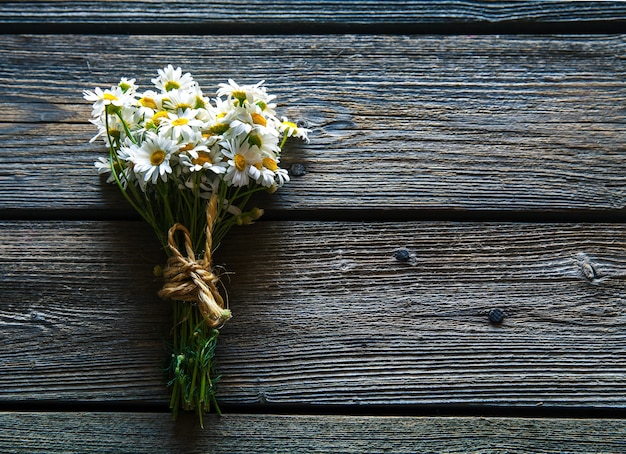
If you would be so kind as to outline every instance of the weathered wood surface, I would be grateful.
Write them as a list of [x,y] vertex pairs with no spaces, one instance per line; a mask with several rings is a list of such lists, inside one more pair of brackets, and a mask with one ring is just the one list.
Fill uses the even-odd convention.
[[393,33],[476,32],[562,31],[578,34],[582,30],[592,30],[605,33],[623,30],[626,25],[626,5],[622,2],[562,1],[534,2],[422,1],[417,2],[393,1],[364,1],[352,2],[325,0],[292,2],[279,0],[265,1],[255,0],[243,2],[232,0],[213,2],[195,0],[182,2],[128,1],[57,1],[18,1],[0,3],[0,27],[11,32],[37,32],[53,30],[57,33],[80,30],[86,33],[120,31],[125,32],[131,23],[134,31],[182,31],[198,33],[247,33],[257,31],[275,33],[277,29],[283,32],[316,33],[342,30],[346,31],[385,30]]
[[[95,132],[87,120],[91,107],[81,99],[82,90],[116,83],[122,75],[136,78],[147,87],[159,67],[172,63],[191,71],[208,93],[229,77],[245,83],[265,79],[291,118],[306,121],[313,130],[311,145],[294,147],[285,154],[284,165],[303,164],[307,171],[264,205],[288,218],[298,211],[341,210],[411,210],[410,218],[432,210],[443,210],[524,211],[570,210],[600,212],[623,219],[626,202],[624,163],[626,60],[624,36],[533,37],[473,36],[425,37],[413,36],[141,36],[5,35],[0,50],[0,99],[3,152],[0,156],[0,211],[5,216],[25,216],[18,211],[74,209],[83,210],[81,216],[120,216],[125,207],[115,189],[100,183],[91,164],[105,150],[87,141]],[[238,65],[232,65],[233,54],[237,54]]]
[[0,413],[0,448],[5,452],[27,452],[31,454],[49,452],[81,453],[85,452],[144,453],[234,453],[306,452],[312,453],[414,452],[565,453],[593,452],[598,453],[616,453],[626,451],[626,442],[623,436],[626,426],[625,420],[607,419],[586,419],[470,418],[341,416],[259,415],[231,415],[209,418],[210,430],[194,431],[195,421],[186,417],[174,425],[165,414],[137,413],[54,413]]
[[[286,1],[162,2],[158,1],[0,2],[0,138],[0,452],[288,452],[624,452],[626,401],[626,183],[624,154],[626,85],[626,4],[622,2],[386,2]],[[219,399],[230,415],[211,419],[211,427],[201,432],[192,416],[171,422],[162,368],[171,324],[169,303],[156,299],[159,283],[151,269],[165,258],[147,226],[134,218],[115,188],[100,181],[91,164],[104,150],[88,141],[94,132],[87,120],[91,107],[82,99],[81,90],[114,83],[122,76],[136,77],[146,87],[157,69],[171,63],[193,73],[207,92],[229,77],[248,84],[263,79],[286,106],[286,115],[309,124],[313,143],[288,149],[283,163],[304,165],[306,172],[262,204],[270,212],[265,221],[234,231],[221,247],[217,260],[226,266],[234,319],[221,331],[218,357],[222,378]],[[490,323],[487,313],[497,307],[506,313],[502,324]],[[409,260],[400,262],[393,254],[406,246]],[[480,414],[519,416],[514,418],[479,418]],[[549,223],[577,219],[586,223]]]
[[[218,356],[222,376],[220,399],[224,405],[329,405],[367,405],[460,406],[626,408],[626,257],[623,252],[626,230],[622,224],[539,224],[383,222],[263,222],[233,231],[218,259],[232,274],[228,283],[234,317],[222,331]],[[139,401],[165,409],[167,400],[161,369],[170,322],[168,303],[157,300],[158,281],[150,273],[164,259],[148,228],[139,222],[3,222],[0,226],[0,346],[0,402],[40,402],[58,401],[115,403]],[[507,316],[501,325],[490,324],[487,313],[493,308],[502,308]],[[397,261],[393,253],[406,246],[411,254],[409,262]]]

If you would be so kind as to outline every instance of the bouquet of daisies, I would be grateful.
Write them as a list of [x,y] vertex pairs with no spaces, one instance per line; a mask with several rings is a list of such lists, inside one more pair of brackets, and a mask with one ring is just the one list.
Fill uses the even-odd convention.
[[122,78],[116,86],[84,92],[85,99],[93,102],[92,123],[99,129],[92,141],[103,140],[109,156],[99,158],[95,165],[99,172],[107,176],[107,182],[116,184],[130,204],[151,225],[169,256],[166,266],[154,268],[165,280],[159,296],[173,301],[174,313],[169,384],[171,391],[170,406],[175,417],[180,409],[197,411],[202,425],[202,415],[213,407],[219,413],[215,395],[217,377],[214,361],[218,330],[231,316],[224,290],[210,258],[231,226],[250,224],[263,214],[263,210],[248,206],[251,196],[258,191],[273,192],[289,180],[288,172],[280,166],[280,152],[289,136],[308,141],[308,130],[275,115],[275,96],[269,94],[261,81],[255,85],[239,85],[232,80],[219,85],[215,98],[208,99],[190,74],[170,65],[158,72],[153,89],[140,92],[133,79]]

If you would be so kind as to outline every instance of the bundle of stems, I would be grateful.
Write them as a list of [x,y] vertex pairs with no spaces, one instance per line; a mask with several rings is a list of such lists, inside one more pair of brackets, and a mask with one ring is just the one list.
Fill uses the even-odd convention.
[[119,84],[106,90],[84,91],[84,98],[93,102],[92,123],[98,127],[98,134],[91,140],[104,139],[109,158],[99,158],[95,164],[99,172],[108,176],[108,181],[117,185],[128,202],[152,228],[168,256],[167,265],[161,269],[165,284],[158,295],[172,300],[173,324],[168,383],[172,391],[170,406],[175,417],[182,410],[196,411],[202,424],[202,414],[213,409],[220,412],[215,393],[219,377],[216,371],[215,356],[219,329],[231,315],[225,290],[212,262],[212,256],[232,226],[252,223],[263,214],[263,210],[249,207],[250,198],[258,191],[273,192],[289,180],[288,171],[279,166],[282,148],[290,136],[308,141],[308,130],[275,115],[274,99],[260,82],[255,85],[239,85],[233,81],[221,85],[214,100],[207,98],[190,74],[170,65],[158,72],[158,77],[152,80],[156,89],[139,93],[134,79],[122,78]]

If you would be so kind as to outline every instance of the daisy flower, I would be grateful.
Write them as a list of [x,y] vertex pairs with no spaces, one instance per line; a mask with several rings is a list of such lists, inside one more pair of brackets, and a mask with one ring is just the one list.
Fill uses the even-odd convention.
[[135,93],[137,88],[136,83],[135,85],[136,79],[128,79],[124,77],[123,77],[118,84],[118,87],[122,89],[123,92],[129,95],[131,95]]
[[[125,190],[129,181],[135,180],[134,175],[132,171],[133,165],[130,161],[130,157],[129,153],[132,143],[127,139],[124,143],[116,152],[116,159],[112,164],[110,156],[106,158],[100,157],[94,164],[100,175],[108,175],[106,182],[111,183],[116,182],[116,175]],[[115,175],[112,171],[115,170]]]
[[310,132],[310,129],[303,128],[299,128],[296,124],[290,121],[286,117],[282,117],[281,122],[278,128],[281,133],[286,133],[288,137],[294,137],[299,138],[303,140],[307,143],[309,143],[308,133]]
[[257,183],[265,187],[270,187],[274,184],[275,180],[275,172],[270,169],[259,164],[255,165],[259,171],[259,175],[256,180],[256,184]]
[[262,133],[273,132],[277,135],[275,125],[278,120],[269,115],[265,114],[257,104],[246,104],[244,108],[235,108],[233,112],[235,117],[231,122],[231,127],[234,133],[238,135],[245,131],[246,134],[250,132],[253,128],[260,130]]
[[182,166],[189,172],[199,172],[203,170],[208,170],[216,174],[222,174],[226,172],[227,163],[223,161],[219,150],[211,150],[204,144],[194,146],[188,143],[188,147],[193,147],[180,154],[179,159]]
[[152,80],[156,88],[164,92],[168,92],[175,89],[189,90],[195,83],[190,73],[182,74],[182,69],[179,67],[174,69],[172,65],[168,65],[166,68],[158,70],[158,77]]
[[106,107],[110,105],[120,108],[125,105],[130,105],[133,98],[127,94],[118,86],[103,90],[98,87],[97,86],[93,92],[84,89],[83,94],[85,100],[93,102],[93,107],[92,116],[97,117],[101,116],[105,111]]
[[249,145],[245,140],[241,145],[237,145],[237,139],[230,139],[219,143],[225,148],[221,151],[228,159],[227,163],[228,167],[223,180],[230,185],[238,187],[247,186],[250,182],[250,177],[254,180],[258,179],[260,175],[260,169],[254,165],[262,161],[257,147]]
[[128,148],[129,159],[133,164],[134,171],[137,175],[140,182],[146,182],[150,181],[156,185],[159,176],[163,182],[167,181],[167,175],[171,173],[170,158],[178,149],[177,144],[172,140],[153,134],[149,134],[145,141],[139,146],[134,144]]
[[[90,119],[89,122],[95,125],[98,131],[96,135],[91,138],[89,142],[92,143],[101,138],[106,142],[104,143],[108,145],[109,136],[107,138],[107,130],[101,118],[97,118],[95,119]],[[113,140],[114,139],[114,134],[111,134]]]
[[122,123],[117,116],[109,115],[108,118],[108,131],[105,121],[105,117],[103,114],[101,117],[89,120],[91,123],[97,126],[99,132],[89,141],[93,143],[101,137],[107,147],[109,143],[110,140],[116,143],[120,143],[125,137],[125,131]]
[[238,85],[234,80],[229,79],[227,84],[223,83],[219,84],[219,88],[217,92],[217,97],[225,96],[237,100],[237,105],[242,106],[246,103],[253,104],[258,104],[264,110],[274,98],[276,97],[267,93],[266,88],[262,86],[265,81],[261,81],[254,85]]
[[189,109],[196,109],[204,106],[205,100],[203,99],[202,92],[198,89],[194,90],[185,90],[175,89],[168,92],[164,95],[163,102],[164,109],[165,108],[173,111]]
[[99,175],[108,175],[106,182],[108,183],[112,183],[116,180],[112,172],[110,158],[98,157],[98,160],[94,164],[97,170]]
[[260,170],[260,174],[256,181],[259,184],[268,188],[274,186],[274,185],[283,186],[285,182],[289,182],[289,177],[286,169],[283,169],[278,166],[278,159],[273,159],[269,157],[264,157],[260,163],[255,166]]
[[261,128],[253,128],[249,134],[247,139],[249,144],[257,147],[263,155],[274,157],[278,155],[281,150],[278,141],[278,136],[275,130],[267,128],[259,129]]
[[233,99],[231,98],[224,100],[218,97],[214,99],[215,106],[213,110],[214,110],[216,118],[222,121],[226,121],[230,122],[235,118],[237,109],[238,107],[234,105]]
[[170,137],[174,140],[181,141],[190,141],[194,135],[205,124],[200,120],[196,119],[197,110],[193,109],[186,109],[184,110],[179,110],[175,113],[168,112],[167,117],[163,117],[160,122],[160,134],[164,136]]
[[286,183],[290,181],[290,178],[287,170],[282,168],[278,168],[275,172],[276,182],[279,188],[280,187],[281,187]]
[[143,92],[137,100],[137,106],[139,111],[143,116],[147,117],[151,117],[154,113],[158,111],[163,110],[163,94],[156,92],[152,90],[148,90]]

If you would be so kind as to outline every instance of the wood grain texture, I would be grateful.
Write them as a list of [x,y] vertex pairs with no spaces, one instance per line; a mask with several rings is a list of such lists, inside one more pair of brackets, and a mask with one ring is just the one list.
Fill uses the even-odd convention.
[[166,414],[121,413],[0,413],[0,448],[5,452],[34,454],[43,452],[162,453],[182,452],[189,453],[229,453],[238,452],[253,453],[290,452],[324,453],[403,452],[479,452],[500,453],[523,452],[562,453],[596,452],[600,453],[623,452],[626,448],[623,436],[626,426],[624,420],[606,419],[567,419],[391,417],[271,415],[230,415],[208,418],[209,427],[203,431],[195,430],[196,420],[184,418],[174,424]]
[[277,0],[262,2],[258,0],[243,2],[228,0],[218,2],[194,1],[159,2],[146,0],[142,1],[29,1],[0,3],[0,24],[12,32],[35,24],[47,30],[56,25],[59,33],[67,32],[68,25],[83,25],[102,32],[110,31],[113,26],[133,24],[134,31],[152,25],[154,32],[167,26],[186,25],[178,28],[180,34],[192,27],[195,32],[210,33],[229,31],[243,34],[260,26],[271,27],[272,33],[305,29],[319,33],[336,25],[350,30],[368,25],[368,30],[385,25],[398,32],[398,28],[415,33],[437,30],[443,25],[449,25],[451,30],[462,31],[472,24],[475,30],[493,30],[493,25],[502,25],[501,30],[510,32],[539,25],[567,26],[575,32],[591,23],[598,24],[598,30],[607,32],[613,24],[626,22],[626,6],[620,2],[526,2],[430,1],[413,2],[368,0],[348,3],[334,0],[300,1],[295,8],[293,2]]
[[165,398],[167,393],[161,381],[166,358],[165,348],[171,323],[169,306],[159,303],[155,293],[158,288],[151,273],[152,267],[163,259],[158,244],[146,240],[146,231],[133,224],[106,224],[106,230],[96,224],[78,224],[59,222],[50,224],[26,223],[13,225],[3,224],[0,228],[0,296],[0,341],[8,354],[0,359],[0,400],[82,400],[153,401],[156,397]]
[[90,106],[81,99],[82,90],[116,83],[122,75],[136,78],[146,88],[159,67],[172,63],[191,71],[208,93],[231,76],[243,84],[264,79],[291,119],[304,120],[313,131],[311,145],[294,145],[284,153],[283,165],[303,164],[307,172],[280,191],[264,207],[276,210],[594,210],[622,210],[626,205],[626,177],[623,170],[626,87],[625,36],[536,37],[466,36],[438,37],[402,36],[136,36],[4,36],[0,51],[0,93],[2,152],[0,156],[0,210],[48,209],[103,210],[115,217],[124,205],[121,197],[99,180],[91,163],[104,152],[100,145],[87,143],[94,132],[88,121]]
[[[263,222],[233,231],[222,247],[217,263],[226,265],[233,318],[222,331],[218,355],[221,373],[220,401],[225,405],[346,405],[456,406],[574,408],[626,408],[626,259],[623,253],[626,230],[623,225],[445,223]],[[162,256],[145,225],[138,222],[2,222],[0,230],[0,402],[137,402],[164,407],[167,397],[160,368],[166,352],[163,346],[169,328],[168,305],[154,296],[159,284],[150,273]],[[487,314],[498,306],[507,316],[501,325],[490,324]],[[407,247],[412,259],[404,263],[393,257],[396,249]]]

